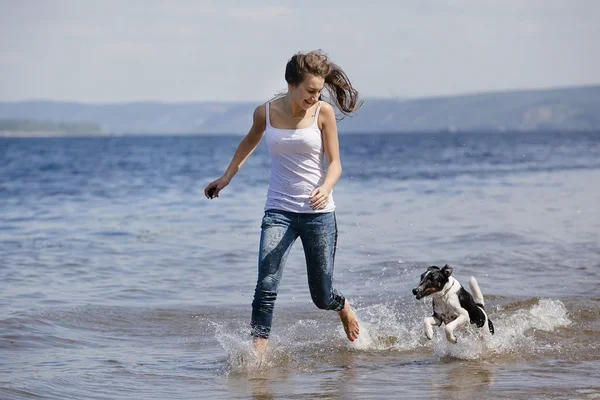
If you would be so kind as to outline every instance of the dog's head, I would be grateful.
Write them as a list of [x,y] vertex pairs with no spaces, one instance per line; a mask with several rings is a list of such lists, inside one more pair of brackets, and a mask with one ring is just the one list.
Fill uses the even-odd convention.
[[418,286],[412,290],[413,295],[415,295],[417,300],[435,293],[442,290],[448,281],[453,271],[451,267],[447,264],[441,269],[436,266],[430,266],[421,276],[421,280]]

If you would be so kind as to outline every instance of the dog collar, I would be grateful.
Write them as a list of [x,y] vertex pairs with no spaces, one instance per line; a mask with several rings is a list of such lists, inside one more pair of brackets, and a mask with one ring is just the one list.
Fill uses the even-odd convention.
[[450,286],[446,291],[442,293],[442,296],[444,296],[451,290],[453,286],[456,281],[455,279],[452,279],[452,282]]

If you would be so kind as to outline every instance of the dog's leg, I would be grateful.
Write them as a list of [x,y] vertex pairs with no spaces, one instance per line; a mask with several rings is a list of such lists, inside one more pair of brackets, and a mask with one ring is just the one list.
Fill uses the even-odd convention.
[[427,338],[431,340],[433,337],[433,326],[438,326],[441,324],[441,320],[440,320],[433,316],[429,317],[424,317],[424,322],[425,334]]
[[464,315],[465,314],[460,314],[455,320],[447,324],[446,325],[445,330],[446,336],[448,341],[456,345],[457,341],[457,340],[454,334],[454,330],[458,327],[462,325],[467,324],[469,321],[469,317]]

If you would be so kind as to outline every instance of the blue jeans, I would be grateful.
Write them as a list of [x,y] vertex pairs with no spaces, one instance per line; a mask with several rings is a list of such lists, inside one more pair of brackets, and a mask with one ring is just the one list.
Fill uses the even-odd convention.
[[337,237],[337,226],[334,212],[312,214],[288,212],[279,210],[266,210],[263,218],[259,252],[258,278],[254,296],[251,324],[252,333],[254,337],[268,338],[271,330],[273,311],[278,287],[286,260],[293,244],[298,237],[302,240],[306,261],[309,288],[313,302],[318,308],[322,309],[340,311],[344,306],[345,298],[333,288],[333,271]]

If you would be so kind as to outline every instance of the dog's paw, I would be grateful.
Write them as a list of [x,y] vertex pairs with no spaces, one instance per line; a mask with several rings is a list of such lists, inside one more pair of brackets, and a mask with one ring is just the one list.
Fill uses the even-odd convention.
[[425,330],[425,336],[430,340],[434,339],[433,338],[433,330],[431,326],[426,326],[424,332]]
[[448,341],[454,344],[458,343],[457,342],[457,340],[455,336],[451,330],[447,329],[446,330],[446,337]]

